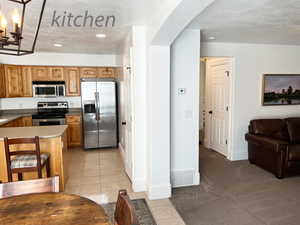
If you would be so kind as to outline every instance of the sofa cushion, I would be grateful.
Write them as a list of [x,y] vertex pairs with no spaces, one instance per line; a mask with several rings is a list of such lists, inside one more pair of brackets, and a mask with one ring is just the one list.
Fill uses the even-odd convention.
[[296,144],[292,145],[289,145],[288,148],[289,156],[288,154],[288,159],[291,161],[296,161],[300,160],[300,144]]
[[267,137],[271,137],[277,139],[283,140],[285,141],[289,141],[289,137],[285,121],[282,119],[256,119],[258,120],[253,120],[250,122],[251,126],[251,132],[256,135],[262,135]]
[[290,142],[295,144],[296,143],[300,144],[300,118],[287,118],[286,121],[287,126],[290,139]]

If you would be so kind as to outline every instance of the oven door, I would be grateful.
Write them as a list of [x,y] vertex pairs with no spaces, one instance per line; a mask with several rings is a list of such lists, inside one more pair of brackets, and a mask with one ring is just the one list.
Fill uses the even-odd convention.
[[33,126],[48,126],[65,125],[66,123],[66,119],[64,118],[57,118],[53,119],[33,119]]
[[56,85],[33,85],[33,93],[34,97],[56,97],[57,95],[57,90]]

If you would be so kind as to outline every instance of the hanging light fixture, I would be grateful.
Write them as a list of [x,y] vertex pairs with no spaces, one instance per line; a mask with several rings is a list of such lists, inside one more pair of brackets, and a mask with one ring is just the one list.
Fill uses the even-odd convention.
[[[0,6],[1,13],[0,16],[0,54],[13,55],[20,56],[34,53],[43,15],[46,2],[46,0],[4,0],[5,3]],[[25,20],[30,19],[29,23],[26,27],[30,31],[26,32],[25,29],[25,23],[24,25],[25,17],[25,11],[29,8],[33,1],[40,1],[41,5],[40,6],[39,15],[37,19],[35,25],[32,19],[36,11],[37,6],[31,7],[30,10],[35,11]],[[9,16],[4,14],[11,14],[11,20],[7,19]],[[12,11],[9,9],[13,9]]]

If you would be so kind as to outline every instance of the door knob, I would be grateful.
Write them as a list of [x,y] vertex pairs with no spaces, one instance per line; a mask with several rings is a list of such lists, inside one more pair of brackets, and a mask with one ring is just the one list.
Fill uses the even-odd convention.
[[126,121],[125,123],[123,120],[122,125],[126,125]]

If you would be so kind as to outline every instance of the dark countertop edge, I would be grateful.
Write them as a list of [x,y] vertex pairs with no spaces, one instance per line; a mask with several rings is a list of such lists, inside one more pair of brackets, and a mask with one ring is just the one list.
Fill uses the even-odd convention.
[[[14,115],[18,116],[17,115],[23,116],[24,115],[31,115],[37,113],[37,109],[15,109],[11,110],[0,110],[0,116],[3,116],[10,115],[10,116]],[[76,114],[81,113],[81,108],[70,108],[68,114],[67,112],[67,116],[69,114]]]

